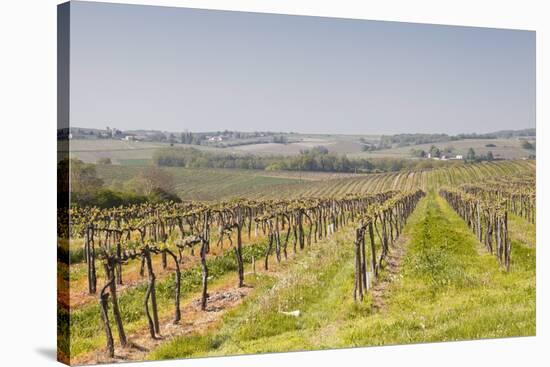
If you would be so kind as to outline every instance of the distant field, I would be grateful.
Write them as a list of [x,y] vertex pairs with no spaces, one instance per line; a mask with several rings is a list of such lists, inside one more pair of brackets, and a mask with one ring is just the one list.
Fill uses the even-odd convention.
[[475,164],[464,164],[460,163],[456,165],[438,168],[375,174],[360,174],[343,178],[336,178],[329,181],[325,180],[305,183],[290,183],[279,186],[274,190],[268,187],[262,188],[260,192],[254,193],[254,197],[299,197],[338,196],[347,194],[368,193],[390,190],[411,190],[417,188],[425,190],[437,188],[443,185],[456,185],[468,182],[473,182],[500,176],[533,175],[535,171],[535,161],[529,160],[517,160],[515,161],[507,161],[487,162]]
[[304,136],[302,141],[294,143],[284,144],[276,144],[272,143],[268,144],[258,144],[238,146],[233,148],[236,151],[245,152],[255,154],[273,154],[288,155],[299,154],[300,151],[310,149],[316,146],[324,146],[331,152],[344,154],[359,153],[362,149],[362,144],[360,144],[358,136],[334,135],[314,135],[312,136]]
[[110,158],[115,163],[120,163],[121,160],[128,160],[139,159],[137,160],[150,159],[154,152],[157,148],[168,146],[168,144],[143,142],[130,142],[118,140],[110,140],[72,140],[70,143],[70,156],[75,157],[87,163],[95,163],[101,158]]
[[[235,197],[258,198],[275,198],[332,195],[336,196],[348,193],[365,193],[395,189],[406,190],[419,187],[425,190],[447,184],[451,185],[504,175],[533,174],[535,170],[535,161],[501,161],[497,162],[465,165],[460,163],[455,166],[442,168],[375,174],[345,174],[314,172],[272,171],[221,169],[192,169],[173,167],[162,169],[172,173],[176,183],[176,193],[184,200],[217,200]],[[110,188],[122,189],[125,182],[138,175],[142,167],[136,166],[97,165],[98,174]]]
[[[184,199],[201,200],[214,200],[238,197],[259,198],[288,196],[339,195],[351,192],[370,192],[391,189],[410,189],[416,187],[427,188],[435,182],[454,184],[465,179],[481,179],[495,175],[526,172],[534,170],[534,162],[517,160],[471,165],[466,165],[456,161],[456,167],[376,174],[351,174],[312,172],[212,169],[163,168],[172,173],[176,183],[176,193]],[[114,140],[73,140],[71,144],[71,155],[88,162],[95,163],[99,158],[110,157],[113,163],[111,166],[97,165],[98,173],[109,187],[122,190],[126,182],[136,176],[143,167],[152,164],[151,156],[156,149],[170,145],[161,143],[129,142]],[[227,152],[238,151],[242,153],[247,150],[258,155],[260,147],[264,153],[275,154],[277,149],[296,152],[319,144],[343,150],[352,150],[355,137],[345,136],[322,136],[310,135],[302,142],[285,145],[268,144],[230,148],[197,147],[202,149]],[[515,158],[527,156],[530,152],[521,148],[519,139],[498,139],[458,141],[437,145],[442,148],[448,145],[453,145],[456,154],[465,154],[469,147],[473,147],[478,155],[491,150],[496,157]],[[353,156],[372,157],[409,157],[411,146],[370,153],[352,153]],[[431,144],[414,146],[415,148],[428,150]],[[484,147],[487,144],[495,144],[493,148]]]
[[[359,141],[359,136],[341,135],[302,135],[300,142],[285,144],[276,144],[272,143],[244,145],[227,148],[221,148],[204,146],[176,144],[177,147],[188,147],[222,153],[231,153],[267,155],[297,155],[303,150],[310,149],[315,146],[324,146],[331,152],[342,154],[346,154],[351,157],[376,158],[411,158],[411,149],[421,149],[428,151],[432,144],[427,144],[403,147],[370,152],[362,152],[362,145]],[[149,164],[155,151],[160,148],[169,147],[169,143],[143,142],[136,142],[106,139],[107,140],[74,140],[70,142],[71,155],[88,163],[95,163],[101,158],[110,158],[114,164],[133,165]],[[441,149],[450,146],[454,148],[453,155],[460,154],[465,155],[471,146],[478,155],[492,151],[495,158],[512,159],[520,159],[528,156],[534,152],[522,148],[520,139],[470,139],[434,144]],[[493,144],[497,147],[486,147],[487,144]]]
[[[301,182],[298,176],[279,177],[275,174],[263,174],[264,172],[232,170],[227,170],[172,168],[162,168],[173,174],[176,184],[176,193],[184,200],[214,200],[232,197],[249,197],[253,193],[266,190],[276,190],[278,186]],[[131,166],[97,165],[98,176],[103,179],[106,185],[115,189],[121,189],[125,182],[137,176],[143,167]],[[302,180],[306,180],[305,176]]]
[[[70,141],[70,155],[88,163],[95,163],[102,158],[110,158],[114,164],[139,165],[151,159],[155,150],[161,148],[170,147],[170,143],[150,142],[137,142],[107,139],[103,140],[93,140],[76,139]],[[361,146],[357,136],[327,135],[302,136],[303,141],[286,144],[269,143],[265,144],[254,144],[223,148],[204,146],[176,144],[175,147],[192,147],[197,149],[223,153],[231,153],[269,155],[293,155],[298,154],[302,151],[320,145],[327,147],[331,152],[348,154],[361,152]]]
[[[70,142],[70,156],[77,158],[87,163],[95,163],[101,158],[110,158],[114,164],[138,165],[151,160],[154,152],[160,148],[170,147],[170,143],[150,142],[140,142],[117,140],[108,139],[94,140],[81,140],[77,139]],[[180,147],[193,147],[199,149],[214,150],[223,150],[219,148],[185,145],[179,144]]]
[[[434,144],[425,144],[368,152],[362,152],[354,154],[351,156],[368,158],[383,157],[404,158],[411,157],[411,149],[422,149],[428,152],[432,145],[434,145],[441,149],[447,147],[454,147],[453,154],[456,155],[458,154],[465,155],[470,147],[473,148],[478,155],[485,154],[490,150],[495,158],[512,159],[520,159],[528,156],[534,152],[522,148],[520,139],[468,139]],[[485,147],[489,144],[493,144],[497,147]]]

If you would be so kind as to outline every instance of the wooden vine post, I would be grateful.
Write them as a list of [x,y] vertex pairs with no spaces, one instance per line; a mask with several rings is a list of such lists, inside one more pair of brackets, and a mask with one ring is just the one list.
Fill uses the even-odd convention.
[[201,310],[206,310],[208,294],[207,292],[208,284],[208,270],[206,256],[208,251],[209,245],[209,227],[208,223],[209,219],[209,212],[205,210],[204,214],[203,231],[201,239],[200,259],[201,263],[202,284],[201,303]]

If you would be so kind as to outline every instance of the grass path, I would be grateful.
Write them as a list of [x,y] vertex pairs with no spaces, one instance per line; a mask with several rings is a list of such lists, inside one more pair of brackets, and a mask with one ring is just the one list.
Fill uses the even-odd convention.
[[516,241],[513,242],[512,269],[508,274],[500,267],[493,256],[487,253],[458,215],[450,208],[444,200],[432,192],[421,204],[411,221],[408,229],[411,240],[402,270],[402,277],[390,291],[387,309],[369,318],[354,321],[340,331],[341,345],[376,345],[487,338],[531,335],[535,335],[535,251]]
[[529,247],[535,247],[536,239],[536,228],[535,224],[529,222],[525,219],[519,216],[509,213],[509,220],[508,225],[510,236],[518,241],[523,245]]
[[[500,268],[494,257],[486,252],[461,219],[439,196],[432,192],[418,204],[405,229],[405,252],[400,265],[401,270],[384,289],[384,300],[382,309],[375,307],[370,293],[362,304],[355,304],[352,299],[353,271],[352,231],[338,233],[331,243],[312,248],[300,261],[295,262],[276,275],[264,276],[257,280],[255,291],[240,305],[225,315],[220,326],[212,330],[177,338],[160,346],[149,355],[149,359],[157,359],[316,349],[471,339],[531,335],[535,334],[535,250],[513,237],[512,269],[508,274]],[[278,311],[300,310],[300,317],[286,316]],[[391,273],[386,271],[382,277],[389,277]]]

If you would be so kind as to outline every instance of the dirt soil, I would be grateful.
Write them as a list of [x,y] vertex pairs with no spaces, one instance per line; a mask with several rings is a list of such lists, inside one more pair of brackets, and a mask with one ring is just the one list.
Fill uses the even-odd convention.
[[408,242],[408,237],[402,234],[401,235],[390,249],[384,265],[384,271],[388,273],[378,282],[373,287],[369,292],[371,292],[373,299],[373,310],[378,311],[385,307],[386,303],[385,301],[388,297],[387,290],[391,284],[399,275],[401,268],[402,261],[406,251],[406,245]]
[[[87,290],[87,278],[84,276],[77,280],[71,280],[70,283],[59,278],[57,282],[65,282],[57,287],[65,292],[58,297],[58,301],[66,307],[74,310],[98,301],[98,295],[94,294],[90,295]],[[128,289],[138,286],[147,282],[147,276],[143,277],[139,275],[140,261],[135,259],[131,264],[123,266],[123,285],[117,285],[117,292],[121,293]],[[175,270],[175,266],[172,259],[168,256],[166,270],[161,265],[161,255],[154,255],[152,259],[157,280],[161,280],[173,274]],[[183,256],[183,263],[180,264],[181,271],[187,270],[200,263],[200,258],[197,250],[194,257],[188,254]],[[228,251],[233,251],[233,249],[228,243],[225,237],[223,246],[211,246],[211,251],[209,255],[213,257],[222,255]],[[247,246],[252,245],[264,239],[262,233],[255,237],[254,233],[250,239],[246,238],[246,243],[242,246]],[[104,279],[98,275],[98,289],[104,284]],[[102,266],[100,261],[97,261],[96,266],[98,267]],[[85,267],[85,264],[71,265]],[[235,243],[236,239],[232,241]]]

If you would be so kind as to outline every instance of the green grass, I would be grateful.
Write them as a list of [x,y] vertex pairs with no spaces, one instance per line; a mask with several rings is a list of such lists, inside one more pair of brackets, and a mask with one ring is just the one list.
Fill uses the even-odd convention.
[[[177,338],[153,351],[148,358],[157,359],[348,347],[535,335],[535,249],[527,247],[513,237],[512,268],[510,274],[504,271],[493,256],[487,253],[458,215],[433,191],[418,204],[403,233],[408,240],[407,250],[399,277],[386,289],[386,307],[374,312],[370,293],[360,305],[352,301],[353,274],[352,231],[338,233],[332,242],[314,247],[293,264],[289,264],[276,279],[272,277],[262,277],[257,280],[255,293],[240,306],[226,315],[220,328],[204,334]],[[279,311],[299,309],[303,314],[297,318],[281,315]]]
[[66,264],[74,264],[79,263],[84,261],[85,254],[83,248],[82,241],[71,239],[71,241],[67,241],[66,239],[58,240],[57,253],[58,259]]
[[[153,352],[150,358],[155,359],[177,358],[202,355],[224,355],[231,354],[294,350],[293,345],[303,349],[310,349],[304,346],[314,347],[300,334],[309,330],[316,325],[323,324],[340,316],[330,310],[351,296],[351,290],[341,286],[353,281],[353,273],[342,269],[353,270],[350,266],[353,254],[348,245],[350,241],[350,230],[345,233],[338,233],[335,240],[328,243],[313,244],[307,251],[299,254],[294,261],[283,264],[280,276],[259,276],[254,284],[256,292],[240,306],[226,314],[223,325],[220,330],[204,335],[194,335],[177,338]],[[197,340],[207,340],[211,345],[206,349],[190,350],[187,345],[192,344]],[[285,311],[300,310],[301,316],[297,318],[281,314],[279,310]],[[341,295],[337,297],[330,293],[336,288]],[[323,306],[318,304],[319,300],[324,300]]]
[[525,219],[519,216],[509,213],[508,220],[508,224],[509,232],[512,238],[515,238],[519,241],[524,245],[530,247],[535,247],[536,241],[536,228],[535,224],[529,222]]
[[495,258],[484,250],[463,222],[442,199],[431,193],[421,208],[423,212],[411,228],[412,239],[402,271],[403,279],[392,288],[388,309],[372,318],[346,327],[341,332],[343,344],[354,345],[393,344],[420,342],[472,339],[513,336],[535,335],[535,283],[534,250],[525,248],[514,240],[512,271],[508,274],[499,266]]

